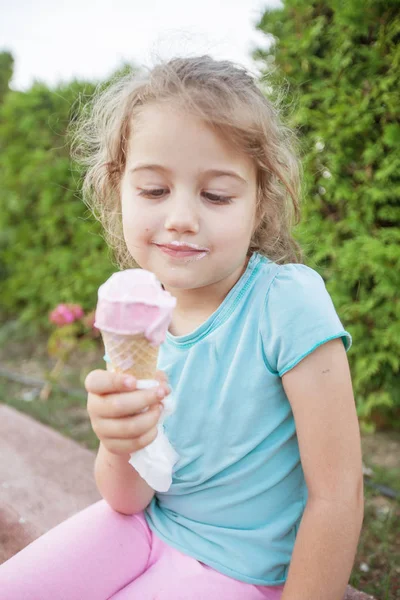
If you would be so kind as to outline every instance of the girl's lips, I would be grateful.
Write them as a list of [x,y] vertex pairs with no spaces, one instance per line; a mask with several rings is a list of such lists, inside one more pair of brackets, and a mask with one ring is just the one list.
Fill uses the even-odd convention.
[[154,242],[157,247],[165,254],[172,258],[189,262],[199,260],[206,256],[209,252],[208,248],[198,246],[194,244],[182,242],[174,241],[173,242],[164,244]]
[[195,258],[199,259],[206,255],[208,251],[202,250],[194,250],[190,248],[181,248],[177,247],[173,248],[165,246],[158,245],[161,251],[169,256],[176,258]]

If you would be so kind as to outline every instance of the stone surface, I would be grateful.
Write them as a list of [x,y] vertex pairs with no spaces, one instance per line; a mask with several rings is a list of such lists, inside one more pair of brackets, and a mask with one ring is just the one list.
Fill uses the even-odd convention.
[[94,453],[31,418],[7,406],[0,405],[0,563],[5,560],[41,534],[100,498],[96,488],[93,473]]
[[356,590],[350,586],[348,586],[346,592],[345,599],[343,600],[375,600],[373,596],[368,595]]
[[[94,453],[29,417],[7,406],[0,405],[0,564],[24,547],[43,533],[75,513],[96,501],[100,498],[95,485],[93,473]],[[371,596],[362,593],[348,586],[344,600],[374,600]]]
[[40,529],[35,528],[33,524],[24,520],[10,505],[0,506],[0,564],[21,550],[32,541],[36,539],[41,533]]

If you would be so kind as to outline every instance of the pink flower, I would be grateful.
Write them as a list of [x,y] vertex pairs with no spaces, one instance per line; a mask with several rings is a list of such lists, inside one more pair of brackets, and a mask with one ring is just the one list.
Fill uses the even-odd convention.
[[50,314],[49,318],[51,322],[60,327],[74,322],[75,321],[80,319],[84,314],[84,312],[80,305],[74,304],[59,304]]
[[75,320],[79,320],[80,319],[84,316],[84,312],[81,306],[77,304],[70,304],[68,305],[67,305],[72,312],[75,318]]

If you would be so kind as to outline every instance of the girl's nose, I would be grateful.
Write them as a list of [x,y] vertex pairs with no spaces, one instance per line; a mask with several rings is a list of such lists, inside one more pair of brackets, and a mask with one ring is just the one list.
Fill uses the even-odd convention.
[[178,197],[170,198],[167,204],[167,213],[165,221],[165,228],[168,230],[174,230],[181,233],[186,232],[198,233],[199,229],[199,217],[197,212],[195,199],[191,200],[188,195],[183,194]]

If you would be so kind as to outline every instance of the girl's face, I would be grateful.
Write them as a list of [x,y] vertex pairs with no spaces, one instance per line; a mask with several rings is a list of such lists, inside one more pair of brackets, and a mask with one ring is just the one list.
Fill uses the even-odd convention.
[[171,106],[147,105],[135,121],[129,143],[126,168],[121,183],[121,199],[124,237],[130,253],[139,266],[153,272],[170,292],[201,288],[235,279],[235,273],[241,274],[246,261],[246,255],[255,226],[256,204],[256,170],[251,160],[233,148],[200,119],[178,111]]

